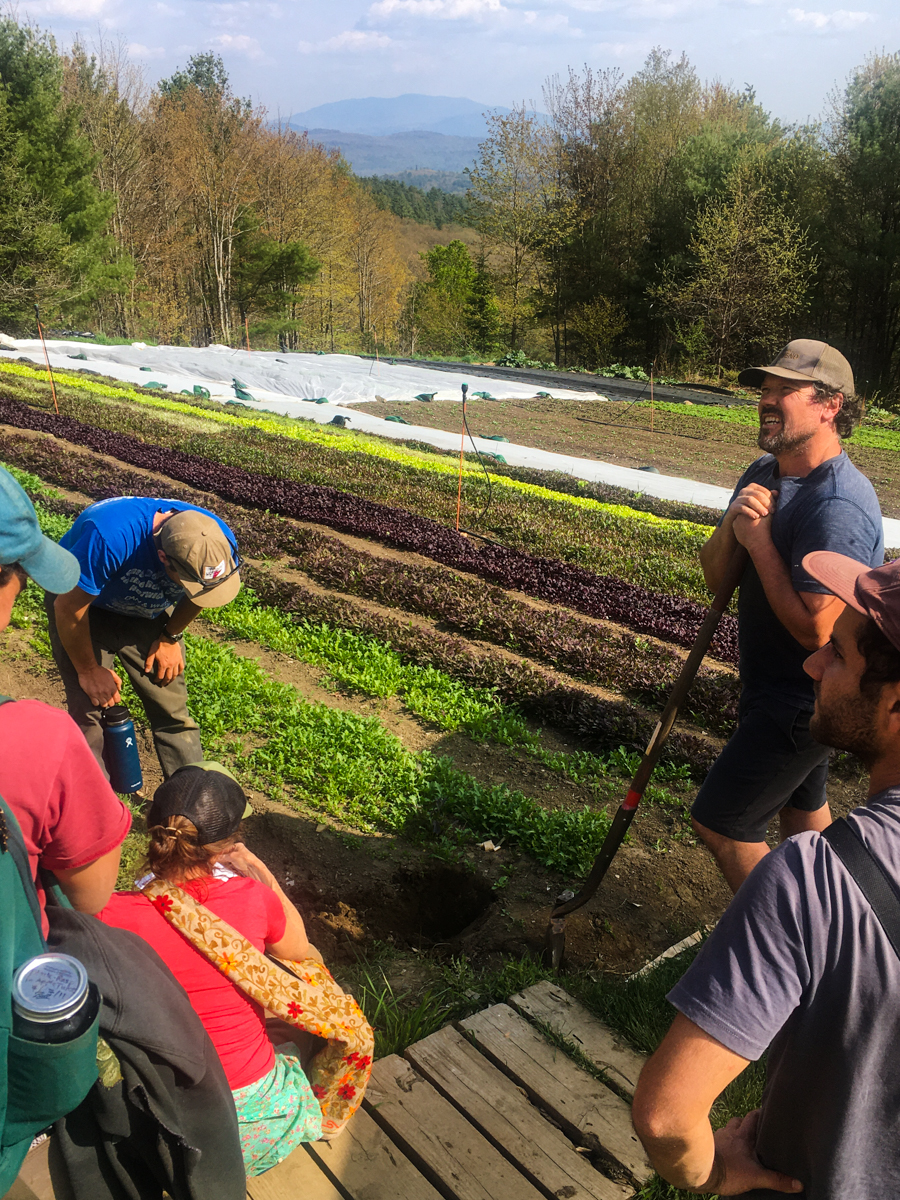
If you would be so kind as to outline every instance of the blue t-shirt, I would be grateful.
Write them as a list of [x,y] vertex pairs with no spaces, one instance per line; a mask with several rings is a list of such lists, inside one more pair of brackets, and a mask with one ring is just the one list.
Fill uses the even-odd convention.
[[[882,513],[873,486],[843,451],[803,477],[779,477],[777,460],[769,453],[752,463],[737,484],[732,499],[751,482],[779,492],[772,522],[772,541],[788,568],[794,588],[799,592],[827,594],[829,590],[803,570],[802,558],[815,550],[834,551],[875,567],[884,564]],[[771,608],[752,560],[742,576],[738,604],[741,684],[754,691],[775,692],[781,697],[811,711],[814,705],[812,681],[802,668],[810,652],[785,629]]]
[[119,497],[98,502],[85,509],[59,543],[75,555],[82,569],[78,585],[86,593],[96,597],[95,606],[129,616],[154,619],[186,596],[183,588],[169,578],[159,558],[153,539],[153,520],[157,513],[175,511],[197,511],[213,517],[226,535],[236,557],[238,551],[235,535],[215,514],[197,506],[170,499]]
[[[754,1061],[770,1046],[756,1148],[763,1165],[801,1180],[806,1200],[880,1200],[900,1196],[900,960],[861,890],[825,839],[810,831],[788,839],[759,863],[735,896],[697,958],[667,997],[676,1009],[735,1054]],[[900,787],[879,793],[847,817],[890,878],[900,880]],[[754,1198],[783,1196],[765,1189],[745,1194]]]

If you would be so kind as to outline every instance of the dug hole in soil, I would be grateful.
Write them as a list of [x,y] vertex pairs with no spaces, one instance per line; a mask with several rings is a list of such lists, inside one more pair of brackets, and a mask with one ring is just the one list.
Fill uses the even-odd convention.
[[[544,946],[549,913],[559,892],[580,882],[545,869],[510,847],[488,852],[475,844],[464,849],[464,862],[445,862],[429,850],[393,836],[355,831],[329,818],[300,813],[255,791],[248,791],[255,812],[243,825],[247,843],[270,867],[305,917],[311,939],[331,965],[350,964],[386,945],[400,952],[403,963],[414,957],[465,955],[476,967],[498,967],[503,958],[539,954]],[[708,853],[693,841],[684,818],[644,803],[596,898],[566,921],[566,953],[569,966],[628,974],[688,934],[717,920],[731,897]],[[0,693],[65,707],[59,674],[29,646],[29,635],[12,628],[0,638]],[[835,816],[847,811],[865,799],[865,780],[832,776],[828,793]],[[149,731],[138,730],[146,796],[151,796],[162,779]],[[498,748],[469,743],[467,769],[488,776]],[[359,701],[361,711],[372,702]]]

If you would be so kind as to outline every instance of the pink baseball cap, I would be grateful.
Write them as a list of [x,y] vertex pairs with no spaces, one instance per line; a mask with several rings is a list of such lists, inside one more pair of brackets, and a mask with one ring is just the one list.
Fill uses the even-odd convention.
[[900,559],[896,559],[874,569],[847,556],[827,551],[818,551],[805,555],[802,561],[803,568],[853,609],[872,620],[896,648],[900,651]]

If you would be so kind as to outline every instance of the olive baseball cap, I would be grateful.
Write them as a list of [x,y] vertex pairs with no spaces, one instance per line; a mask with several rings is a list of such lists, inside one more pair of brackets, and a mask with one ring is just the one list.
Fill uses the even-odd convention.
[[215,608],[225,605],[236,596],[240,588],[239,560],[220,524],[210,515],[193,509],[173,513],[160,527],[156,536],[159,548],[163,550],[190,600],[200,608]]
[[872,620],[895,647],[900,651],[900,559],[894,560],[874,569],[847,556],[828,551],[818,551],[805,555],[802,561],[803,569],[856,611]]
[[200,845],[207,845],[231,836],[237,832],[244,817],[252,814],[252,807],[243,790],[231,772],[221,764],[208,759],[179,768],[156,791],[146,818],[148,828],[163,825],[172,817],[183,816],[192,822],[197,830],[197,840]]
[[77,585],[81,572],[80,564],[75,556],[42,533],[33,505],[24,490],[7,470],[0,468],[0,566],[18,563],[37,584],[48,592],[60,594],[69,592]]
[[762,385],[763,377],[767,374],[808,384],[818,382],[839,389],[846,397],[854,395],[854,381],[852,369],[846,358],[836,349],[821,341],[805,339],[796,339],[788,343],[769,365],[744,369],[738,376],[738,383],[743,386],[758,387]]

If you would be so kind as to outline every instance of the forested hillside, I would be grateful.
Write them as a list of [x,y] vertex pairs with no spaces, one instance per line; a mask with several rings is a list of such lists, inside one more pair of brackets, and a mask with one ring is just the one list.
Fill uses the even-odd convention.
[[426,190],[394,179],[377,176],[359,177],[359,182],[372,196],[379,208],[389,211],[398,216],[433,225],[440,229],[447,224],[471,225],[475,221],[466,196],[448,193],[434,186]]
[[272,127],[263,110],[234,95],[219,57],[197,54],[175,75],[153,85],[116,49],[57,51],[51,38],[8,17],[0,21],[0,314],[5,330],[33,329],[33,303],[41,303],[47,321],[78,322],[109,335],[183,342],[238,342],[248,329],[254,345],[304,349],[389,351],[494,357],[511,350],[564,367],[598,368],[619,361],[685,375],[726,376],[749,358],[765,355],[790,335],[822,336],[838,344],[856,365],[861,386],[889,401],[900,385],[900,54],[876,54],[859,68],[819,125],[787,127],[758,104],[753,93],[702,82],[689,62],[656,49],[634,76],[590,69],[546,83],[544,121],[523,106],[492,118],[472,171],[465,212],[478,231],[410,239],[410,220],[443,224],[461,219],[454,197],[386,181],[356,180],[339,157],[292,131]]

